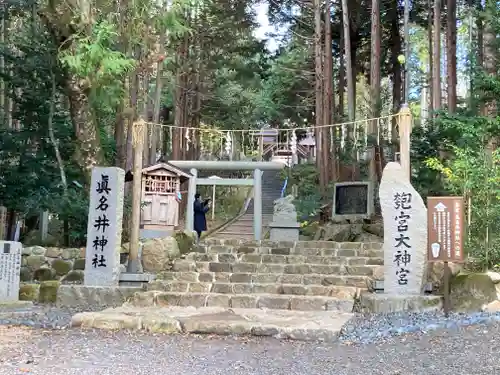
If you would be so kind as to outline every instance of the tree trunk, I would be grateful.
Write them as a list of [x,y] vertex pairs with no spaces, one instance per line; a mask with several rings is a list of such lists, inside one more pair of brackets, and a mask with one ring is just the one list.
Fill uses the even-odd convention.
[[[371,114],[371,118],[376,118],[380,116],[380,100],[381,78],[380,72],[381,66],[381,40],[380,17],[380,7],[379,0],[372,0],[371,27],[371,65],[370,70]],[[381,155],[377,155],[380,151],[376,144],[369,146],[370,163],[369,168],[369,178],[375,187],[378,180],[377,171],[376,160],[381,160]],[[378,122],[374,120],[369,122],[368,137],[373,140],[378,133]]]
[[[153,108],[153,117],[152,119],[154,124],[160,124],[161,101],[161,97],[163,84],[162,77],[163,63],[163,59],[160,59],[157,63],[156,71],[155,88]],[[162,155],[162,146],[160,140],[163,128],[153,128],[152,135],[153,136],[152,143],[152,148],[150,151],[150,164],[154,164],[157,160],[157,155],[158,149]],[[165,52],[165,33],[161,32],[159,40],[159,47],[158,52],[162,57]]]
[[[495,29],[495,24],[499,20],[493,19],[494,14],[498,12],[497,6],[497,2],[492,0],[486,0],[485,11],[490,15],[485,23],[484,28],[483,40],[484,46],[484,69],[486,74],[493,77],[497,75],[499,43],[498,45],[497,33]],[[484,113],[486,116],[495,117],[497,116],[497,105],[496,98],[487,97],[485,103]]]
[[[0,107],[1,115],[0,119],[2,128],[5,124],[6,116],[6,88],[5,79],[2,77],[0,77]],[[3,14],[5,15],[0,19],[0,44],[4,47],[6,40],[7,29],[6,31],[7,24],[6,20],[7,14]],[[3,52],[0,56],[0,73],[5,76],[5,58]],[[3,11],[6,12],[6,6],[4,1],[1,6]],[[4,238],[0,238],[1,241]]]
[[172,133],[172,160],[181,160],[181,153],[182,133],[181,128],[183,125],[183,115],[184,111],[183,104],[183,96],[184,92],[183,79],[184,53],[184,42],[181,40],[177,49],[178,52],[176,57],[177,61],[177,70],[175,82],[175,90],[174,103],[175,107],[174,122],[174,127]]
[[[476,30],[477,46],[476,55],[477,53],[476,65],[475,67],[480,70],[484,69],[483,68],[484,62],[484,26],[482,17],[481,13],[483,12],[482,0],[475,0],[476,6],[476,13],[479,15],[476,15]],[[485,116],[485,107],[483,101],[479,100],[478,113]]]
[[[92,108],[89,99],[89,88],[86,87],[84,82],[70,73],[66,71],[65,82],[65,88],[69,103],[71,119],[78,142],[75,155],[75,161],[84,173],[87,185],[91,183],[91,171],[94,166],[99,165],[105,165],[106,161],[101,146],[99,130],[92,112]],[[38,14],[45,24],[57,44],[64,40],[68,42],[59,46],[60,50],[70,48],[71,44],[71,38],[75,32],[74,26],[64,21],[72,18],[74,14],[68,15],[70,11],[67,3],[62,4],[49,2],[49,8],[39,8]],[[86,24],[90,24],[85,9],[80,9],[82,23]],[[88,5],[86,2],[82,7]]]
[[[3,95],[4,105],[3,109],[4,111],[4,123],[8,129],[13,127],[13,118],[12,114],[13,110],[13,102],[12,95],[13,91],[11,85],[13,84],[9,81],[7,85],[4,85]],[[10,16],[8,13],[8,8],[7,8],[4,22],[3,27],[3,33],[4,43],[9,43]],[[6,65],[4,61],[4,70],[7,77],[12,77],[12,63],[7,64]]]
[[79,80],[68,74],[66,81],[66,89],[70,106],[71,119],[78,142],[76,150],[75,160],[84,173],[86,178],[86,182],[90,185],[91,171],[94,166],[105,165],[104,155],[102,151],[98,128],[95,123],[89,101],[88,94],[85,89],[80,86]]
[[[331,16],[332,7],[331,0],[326,0],[325,15],[325,28],[324,69],[325,73],[324,102],[323,124],[332,124],[333,120],[334,97],[333,92],[333,64],[332,41]],[[322,143],[323,159],[324,163],[321,167],[324,171],[326,183],[336,179],[335,168],[331,168],[335,165],[335,145],[331,143],[331,133],[334,129],[328,127],[322,128]]]
[[441,99],[441,41],[440,37],[441,25],[441,0],[434,0],[434,14],[433,37],[433,84],[432,88],[433,94],[433,110],[435,111],[440,109],[442,100]]
[[355,83],[353,75],[353,68],[352,63],[353,59],[351,55],[351,47],[350,24],[348,6],[348,0],[342,0],[343,27],[344,33],[344,45],[346,65],[347,91],[348,117],[348,121],[354,121],[355,117]]
[[[137,117],[137,107],[138,101],[140,80],[137,72],[134,72],[131,78],[131,83],[129,88],[130,92],[129,97],[130,98],[127,129],[126,146],[126,171],[131,171],[133,168],[133,157],[134,157],[132,137],[133,137],[133,123]],[[140,56],[137,48],[134,52],[136,59]],[[130,186],[130,183],[125,186]],[[126,190],[126,195],[128,192]]]
[[315,130],[316,144],[317,150],[316,163],[317,167],[320,172],[320,190],[325,195],[328,182],[323,167],[324,162],[323,137],[323,128],[320,128],[324,121],[323,110],[323,75],[322,52],[322,36],[321,13],[321,0],[314,0],[313,4],[314,8],[315,28],[314,40],[315,46],[315,122],[316,126]]
[[[391,15],[391,35],[390,33],[391,41],[391,53],[392,81],[393,113],[398,113],[401,107],[402,93],[402,72],[401,65],[398,60],[398,56],[401,54],[402,48],[402,43],[399,22],[398,2],[393,2],[390,9]],[[398,141],[397,120],[394,118],[391,125],[391,141],[394,146]],[[397,151],[394,147],[393,152]]]
[[429,11],[428,16],[427,22],[428,26],[428,40],[429,62],[428,84],[429,96],[429,106],[428,111],[429,115],[428,118],[432,119],[434,115],[433,110],[434,112],[434,100],[433,89],[434,91],[433,84],[434,80],[433,76],[434,72],[433,46],[433,17],[432,4],[432,0],[428,0]]
[[[141,104],[140,116],[147,122],[149,119],[149,82],[150,76],[149,72],[145,71],[142,75],[141,96],[140,98]],[[147,125],[145,128],[144,140],[143,157],[143,166],[148,166],[150,159],[150,154],[152,142],[152,131],[153,127]]]
[[456,21],[456,0],[447,0],[447,50],[446,48],[447,56],[447,91],[448,111],[452,113],[456,111],[457,103],[457,73],[456,66],[457,62],[456,53],[457,33]]
[[114,130],[114,137],[116,145],[115,166],[121,168],[125,168],[126,160],[126,146],[125,127],[125,123],[126,119],[123,112],[125,108],[122,103],[117,109],[117,113]]
[[338,89],[339,101],[337,113],[340,118],[343,118],[345,113],[345,103],[344,99],[345,95],[345,63],[344,48],[345,44],[344,39],[344,30],[341,26],[340,37],[340,44],[339,48],[340,52],[339,61],[339,78]]

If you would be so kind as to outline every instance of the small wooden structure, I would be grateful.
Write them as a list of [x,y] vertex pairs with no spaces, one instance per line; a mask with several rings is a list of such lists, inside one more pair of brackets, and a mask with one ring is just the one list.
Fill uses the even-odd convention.
[[313,131],[308,131],[305,138],[301,139],[298,143],[298,149],[300,156],[304,157],[308,160],[306,161],[312,162],[316,160],[316,143],[315,138],[312,132]]
[[142,170],[142,187],[141,198],[142,204],[140,228],[149,230],[172,231],[175,227],[179,225],[180,197],[180,187],[182,183],[189,179],[191,175],[181,170],[166,162],[161,162],[143,169]]

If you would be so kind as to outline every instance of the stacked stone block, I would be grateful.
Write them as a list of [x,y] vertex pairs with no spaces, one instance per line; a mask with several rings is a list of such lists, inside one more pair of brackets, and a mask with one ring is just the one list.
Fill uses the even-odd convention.
[[210,240],[182,259],[175,260],[170,271],[160,273],[156,281],[148,285],[148,293],[137,293],[131,301],[133,305],[211,306],[239,308],[260,308],[294,310],[327,310],[347,312],[352,311],[354,302],[362,290],[371,288],[373,274],[379,271],[383,263],[383,255],[380,243],[340,243],[321,241],[299,242],[274,242],[268,241],[248,242],[233,239],[229,240]]

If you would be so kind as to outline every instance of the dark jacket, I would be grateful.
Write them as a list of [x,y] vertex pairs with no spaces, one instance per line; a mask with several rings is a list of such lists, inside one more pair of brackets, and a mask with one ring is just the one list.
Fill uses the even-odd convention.
[[194,230],[197,232],[207,231],[206,220],[206,213],[209,209],[209,207],[204,205],[202,201],[196,200],[194,203]]

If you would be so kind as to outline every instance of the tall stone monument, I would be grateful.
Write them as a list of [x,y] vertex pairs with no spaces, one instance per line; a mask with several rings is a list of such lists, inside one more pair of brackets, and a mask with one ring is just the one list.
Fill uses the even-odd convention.
[[22,245],[20,242],[6,241],[0,241],[0,303],[8,303],[17,302],[19,299],[20,273],[21,261]]
[[379,190],[379,195],[384,224],[384,293],[393,294],[419,294],[423,291],[426,266],[427,244],[427,210],[423,200],[411,184],[405,172],[399,163],[391,162],[385,166]]
[[273,221],[270,225],[270,239],[273,241],[299,241],[299,231],[300,225],[297,221],[297,213],[293,203],[294,197],[290,194],[289,196],[275,200],[274,205]]
[[114,167],[95,167],[92,172],[88,222],[84,284],[88,286],[118,286],[120,273],[120,253],[124,195],[124,178],[125,174],[122,169]]

